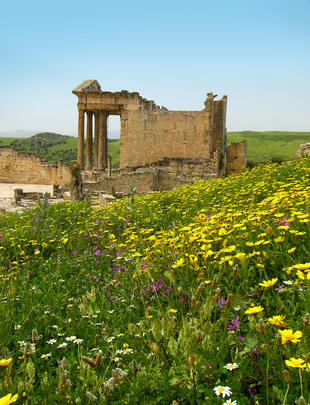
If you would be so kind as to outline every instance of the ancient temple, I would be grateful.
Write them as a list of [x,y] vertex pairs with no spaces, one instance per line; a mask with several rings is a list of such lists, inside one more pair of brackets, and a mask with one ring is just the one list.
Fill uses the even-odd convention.
[[[212,167],[219,165],[216,175],[220,175],[225,172],[226,152],[226,111],[227,97],[225,96],[220,100],[214,100],[216,96],[209,92],[201,111],[171,111],[157,105],[151,100],[144,99],[136,92],[131,93],[127,91],[113,92],[102,91],[99,83],[95,80],[86,80],[72,91],[78,98],[79,119],[78,124],[78,161],[81,167],[87,170],[104,170],[107,166],[107,119],[109,115],[119,115],[121,123],[120,150],[120,168],[132,168],[146,166],[167,159],[193,159],[204,160],[204,164],[209,162]],[[84,145],[85,119],[86,117],[86,166],[84,162]]]

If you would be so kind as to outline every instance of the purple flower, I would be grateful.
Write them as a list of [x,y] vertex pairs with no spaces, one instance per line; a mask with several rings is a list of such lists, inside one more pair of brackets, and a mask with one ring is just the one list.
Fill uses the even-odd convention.
[[239,315],[235,316],[236,315],[232,315],[232,319],[231,324],[230,323],[227,327],[227,330],[234,331],[238,329],[240,325],[239,319]]
[[286,286],[282,285],[274,289],[276,292],[280,291],[281,290]]
[[224,305],[226,305],[226,301],[222,298],[217,302],[217,305],[221,308],[223,308]]
[[254,357],[256,361],[258,357],[258,352],[257,348],[253,348],[252,351],[252,352],[254,356]]
[[100,250],[96,250],[94,253],[95,256],[97,256],[101,255],[101,251]]
[[249,388],[248,390],[251,397],[257,394],[257,389],[255,388]]
[[170,286],[168,286],[165,291],[165,295],[169,295],[172,290],[172,287]]

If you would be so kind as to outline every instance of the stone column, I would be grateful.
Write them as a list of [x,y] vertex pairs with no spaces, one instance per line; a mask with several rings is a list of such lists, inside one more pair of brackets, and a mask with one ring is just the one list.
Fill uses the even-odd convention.
[[95,123],[94,138],[94,148],[95,166],[95,170],[98,170],[98,149],[99,131],[99,114],[97,111],[94,115],[95,119]]
[[106,143],[107,133],[107,114],[104,112],[100,112],[99,115],[99,127],[98,148],[98,169],[101,170],[105,169],[107,166],[107,147]]
[[86,140],[86,170],[92,170],[92,118],[93,112],[91,111],[87,111],[87,121]]
[[80,167],[82,170],[84,167],[84,112],[83,110],[79,110],[78,127],[78,155],[77,159]]

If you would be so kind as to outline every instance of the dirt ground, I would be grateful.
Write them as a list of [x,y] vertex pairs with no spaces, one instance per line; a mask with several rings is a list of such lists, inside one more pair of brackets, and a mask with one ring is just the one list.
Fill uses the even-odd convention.
[[48,192],[51,196],[53,192],[53,185],[28,184],[10,183],[0,183],[0,209],[4,210],[7,212],[20,211],[29,208],[35,204],[35,201],[23,201],[20,205],[16,206],[14,203],[14,189],[23,189],[24,192],[37,192],[44,193]]

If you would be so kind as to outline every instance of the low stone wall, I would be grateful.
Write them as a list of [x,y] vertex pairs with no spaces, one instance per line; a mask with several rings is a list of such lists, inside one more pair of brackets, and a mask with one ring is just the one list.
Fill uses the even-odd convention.
[[298,158],[306,156],[309,156],[310,154],[310,143],[304,143],[306,144],[302,144],[301,143],[300,148],[297,152],[297,156]]
[[218,173],[219,161],[217,152],[215,152],[212,158],[166,158],[145,167],[128,168],[113,170],[110,178],[107,171],[102,172],[98,171],[84,171],[82,174],[84,183],[86,188],[92,191],[100,190],[109,193],[125,193],[129,192],[130,185],[133,184],[138,193],[169,190],[190,183],[195,179],[205,179],[218,177]]
[[12,147],[6,147],[0,146],[0,182],[7,183],[43,184],[57,184],[62,186],[68,183],[70,179],[68,166],[59,161],[57,165],[50,164],[44,159],[38,155],[24,152],[18,152]]
[[227,151],[226,170],[227,175],[231,175],[239,172],[245,168],[247,163],[247,144],[246,140],[236,143],[232,143],[227,147]]

